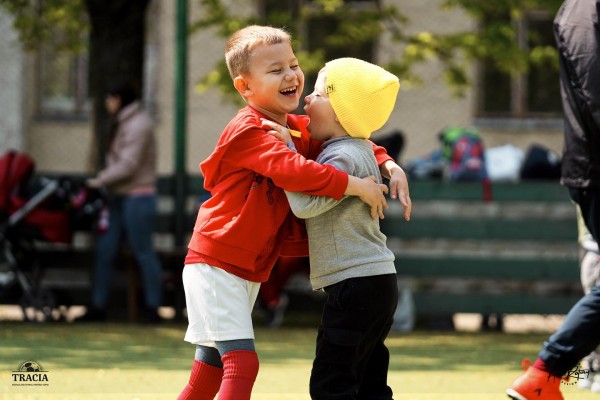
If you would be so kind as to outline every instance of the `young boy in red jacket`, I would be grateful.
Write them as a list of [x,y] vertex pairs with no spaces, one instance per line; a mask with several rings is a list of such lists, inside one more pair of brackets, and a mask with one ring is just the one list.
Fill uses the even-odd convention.
[[[277,258],[284,250],[284,239],[292,232],[306,233],[296,227],[284,190],[300,192],[339,199],[344,195],[357,195],[371,206],[371,218],[383,217],[387,187],[377,184],[372,180],[353,177],[332,167],[311,161],[320,151],[320,143],[310,140],[307,129],[308,117],[289,114],[298,107],[304,84],[304,77],[292,49],[290,36],[283,30],[265,26],[252,26],[239,30],[230,37],[225,50],[226,62],[235,87],[247,104],[226,126],[212,154],[200,165],[206,189],[210,191],[212,197],[201,205],[189,247],[183,274],[189,325],[184,339],[196,345],[195,359],[189,382],[178,399],[213,399],[218,392],[220,400],[248,400],[260,365],[255,349],[251,314],[261,282],[266,281]],[[390,178],[391,197],[399,199],[409,215],[410,201],[405,174],[381,147],[373,147],[383,175]],[[287,146],[262,128],[262,117],[290,128],[294,135],[293,142],[299,154],[288,151]]]

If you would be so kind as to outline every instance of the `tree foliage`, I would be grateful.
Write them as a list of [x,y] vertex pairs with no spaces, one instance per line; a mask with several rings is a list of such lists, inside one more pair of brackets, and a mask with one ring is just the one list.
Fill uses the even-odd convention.
[[[410,21],[397,6],[388,1],[385,6],[379,1],[353,3],[359,7],[350,7],[342,0],[263,0],[258,2],[264,12],[253,15],[243,14],[235,10],[246,9],[256,2],[252,0],[198,0],[202,8],[201,17],[192,23],[191,30],[213,28],[221,37],[227,37],[237,29],[250,24],[265,24],[284,27],[293,35],[296,54],[306,75],[314,74],[327,59],[343,56],[356,56],[353,52],[365,45],[375,42],[382,34],[389,35],[392,41],[401,50],[384,66],[399,76],[406,86],[422,82],[415,68],[419,64],[436,61],[442,64],[446,83],[453,94],[462,95],[470,84],[468,71],[474,60],[492,62],[500,70],[510,74],[525,73],[532,65],[549,65],[557,68],[557,55],[555,46],[536,42],[532,37],[527,47],[519,46],[517,22],[532,12],[544,12],[552,19],[563,0],[440,0],[439,7],[446,12],[463,12],[476,22],[478,29],[474,30],[465,29],[449,33],[413,30],[418,26],[418,21]],[[198,87],[201,91],[214,86],[236,97],[222,60],[210,73],[200,79]],[[312,30],[317,30],[317,38],[311,37]],[[323,26],[330,30],[323,31]]]
[[[517,22],[532,12],[544,12],[553,17],[563,0],[439,0],[439,8],[447,12],[464,12],[480,26],[475,30],[466,29],[448,33],[414,30],[419,21],[410,21],[400,10],[402,2],[361,1],[352,3],[359,7],[350,7],[341,0],[196,0],[201,6],[201,17],[191,23],[191,34],[200,29],[211,29],[224,38],[244,26],[251,24],[266,24],[285,27],[293,34],[295,51],[305,72],[309,76],[317,71],[327,59],[342,56],[362,56],[360,51],[370,43],[375,43],[382,34],[388,35],[400,50],[385,66],[401,78],[406,87],[421,82],[414,66],[434,61],[441,63],[444,69],[444,76],[450,90],[459,95],[470,85],[468,71],[474,60],[492,62],[498,69],[512,74],[526,72],[533,65],[548,65],[557,68],[556,50],[553,45],[532,43],[530,47],[522,48],[518,41]],[[89,20],[83,0],[0,0],[1,4],[15,17],[14,24],[26,48],[31,49],[48,40],[54,32],[61,32],[58,37],[54,36],[50,42],[56,50],[78,51],[86,48]],[[198,87],[202,90],[212,87],[219,87],[221,91],[236,99],[224,62],[220,61],[212,71],[199,79]],[[257,2],[261,11],[257,13],[244,13],[240,10],[256,9]],[[107,6],[121,1],[106,1]]]
[[87,34],[89,30],[89,21],[85,7],[81,0],[45,0],[41,1],[21,0],[0,0],[0,4],[14,17],[13,25],[19,36],[20,41],[26,50],[36,50],[42,43],[55,51],[63,51],[78,52],[87,48]]
[[78,52],[87,50],[89,57],[89,92],[92,99],[94,131],[94,144],[93,149],[97,151],[92,162],[96,168],[102,165],[107,144],[109,117],[104,106],[104,98],[108,89],[117,83],[128,82],[141,90],[143,82],[145,39],[145,17],[147,8],[151,0],[1,0],[0,4],[14,17],[13,24],[25,49],[36,50],[42,46],[47,50],[58,52]]

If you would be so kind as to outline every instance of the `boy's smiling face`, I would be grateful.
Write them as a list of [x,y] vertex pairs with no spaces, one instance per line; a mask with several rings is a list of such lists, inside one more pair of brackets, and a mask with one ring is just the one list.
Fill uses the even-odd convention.
[[303,90],[304,82],[304,75],[289,43],[279,43],[270,45],[260,45],[254,49],[251,55],[249,73],[234,78],[234,85],[238,91],[246,100],[248,105],[270,117],[275,121],[285,126],[287,122],[287,114],[296,110]]

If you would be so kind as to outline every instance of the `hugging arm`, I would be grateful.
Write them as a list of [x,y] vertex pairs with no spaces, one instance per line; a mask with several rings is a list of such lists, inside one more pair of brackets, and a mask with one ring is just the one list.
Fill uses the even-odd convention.
[[[357,196],[371,207],[371,219],[384,218],[383,209],[387,207],[387,202],[384,194],[388,193],[388,189],[386,185],[377,183],[376,177],[371,177],[359,178],[348,174],[348,184],[343,195],[352,195]],[[313,213],[317,212],[322,213],[334,207],[339,201],[321,196],[307,196],[320,199],[309,206],[309,199],[304,199],[298,204],[296,204],[297,210],[301,207],[304,211],[298,211],[302,213],[307,212]],[[288,129],[272,121],[263,119],[263,125],[268,131],[268,133],[287,144],[293,150],[293,143]],[[345,164],[343,160],[338,159],[336,160],[327,160],[326,164],[331,164],[339,170],[345,171]],[[329,203],[328,199],[336,203],[335,204]],[[305,216],[300,218],[309,218]]]
[[398,199],[400,202],[404,210],[404,217],[406,221],[409,221],[412,207],[412,202],[410,197],[408,181],[405,173],[401,167],[396,164],[393,160],[388,160],[381,165],[380,169],[383,176],[389,179],[389,191],[391,199]]
[[385,178],[389,179],[389,193],[392,200],[398,199],[403,207],[404,209],[404,217],[406,221],[409,221],[412,207],[412,203],[410,197],[407,176],[403,170],[387,153],[384,147],[376,145],[372,141],[373,151],[379,165],[381,174]]
[[309,195],[299,192],[290,192],[286,191],[285,193],[287,197],[293,213],[298,217],[304,219],[315,217],[333,208],[348,196],[344,196],[341,200],[336,200],[329,197]]

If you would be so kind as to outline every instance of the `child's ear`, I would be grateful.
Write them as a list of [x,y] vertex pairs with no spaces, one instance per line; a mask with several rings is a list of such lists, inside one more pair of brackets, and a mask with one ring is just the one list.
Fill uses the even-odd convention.
[[233,82],[234,86],[241,96],[246,97],[247,97],[251,94],[251,90],[248,85],[248,81],[242,76],[238,76],[234,78]]

